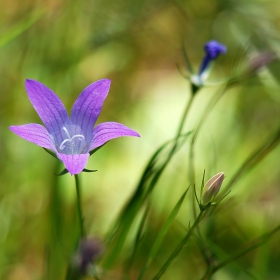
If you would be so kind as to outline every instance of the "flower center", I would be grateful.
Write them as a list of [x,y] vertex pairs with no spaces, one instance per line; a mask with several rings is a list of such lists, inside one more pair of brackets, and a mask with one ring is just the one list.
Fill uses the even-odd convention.
[[65,154],[77,154],[84,153],[87,146],[88,145],[84,145],[85,139],[84,135],[80,134],[78,134],[70,135],[70,134],[66,127],[63,126],[62,129],[65,133],[67,137],[67,138],[64,139],[59,146],[59,150],[63,152]]

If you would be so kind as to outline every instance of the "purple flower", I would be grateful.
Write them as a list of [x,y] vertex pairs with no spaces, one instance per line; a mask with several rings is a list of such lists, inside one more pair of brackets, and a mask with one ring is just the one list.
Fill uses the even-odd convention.
[[69,117],[64,105],[57,95],[51,90],[41,83],[34,80],[26,80],[25,86],[29,99],[45,126],[32,123],[19,126],[10,126],[10,130],[22,138],[35,144],[41,147],[49,149],[55,152],[57,156],[63,163],[71,175],[80,173],[86,166],[91,151],[101,146],[112,139],[124,136],[132,136],[141,137],[138,133],[131,129],[119,123],[113,122],[108,122],[102,123],[94,127],[97,119],[101,112],[104,101],[108,93],[110,86],[110,80],[103,79],[91,84],[83,90],[75,102],[73,106]]
[[199,75],[200,77],[203,73],[208,67],[211,61],[215,60],[220,54],[225,54],[227,50],[226,46],[214,40],[210,40],[212,41],[207,42],[204,47],[205,53],[206,53],[201,65],[199,73]]

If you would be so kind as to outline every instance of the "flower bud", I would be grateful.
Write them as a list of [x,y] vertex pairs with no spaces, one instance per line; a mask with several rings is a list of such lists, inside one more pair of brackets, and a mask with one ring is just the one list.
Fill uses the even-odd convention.
[[277,59],[277,55],[270,51],[264,51],[256,55],[249,61],[248,70],[247,70],[249,74],[252,73],[252,74],[256,73],[269,64]]
[[228,51],[227,50],[226,46],[214,40],[210,40],[212,41],[207,42],[204,47],[205,55],[201,63],[200,68],[200,69],[197,75],[193,75],[191,78],[192,82],[194,85],[199,87],[203,85],[209,74],[210,70],[210,66],[214,60],[216,60],[220,54],[224,54]]
[[89,266],[89,265],[97,259],[101,253],[103,249],[103,247],[100,241],[94,238],[89,238],[81,241],[79,245],[78,250],[74,258],[74,266],[76,270],[85,275]]
[[218,193],[224,179],[224,173],[222,172],[220,172],[207,181],[203,189],[202,194],[202,202],[201,200],[202,205],[206,205],[210,203],[215,197]]

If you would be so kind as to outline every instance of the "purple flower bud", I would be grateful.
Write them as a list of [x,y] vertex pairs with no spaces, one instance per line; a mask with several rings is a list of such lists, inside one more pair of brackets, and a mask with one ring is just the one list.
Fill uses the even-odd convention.
[[103,247],[101,243],[97,240],[93,238],[90,238],[82,240],[80,244],[74,260],[75,268],[83,274],[87,274],[86,273],[90,264],[96,260],[99,256],[103,250]]
[[225,54],[227,50],[226,46],[214,40],[210,40],[212,41],[207,42],[204,47],[205,53],[206,53],[204,58],[200,67],[200,70],[198,75],[200,78],[203,73],[208,67],[211,61],[215,60],[220,54]]
[[254,56],[249,62],[248,68],[247,70],[249,74],[253,74],[257,72],[263,68],[264,67],[265,67],[272,62],[277,59],[277,57],[275,53],[268,51],[264,51]]
[[222,172],[220,172],[207,181],[203,189],[202,194],[202,205],[206,205],[213,200],[218,193],[224,179],[224,173]]

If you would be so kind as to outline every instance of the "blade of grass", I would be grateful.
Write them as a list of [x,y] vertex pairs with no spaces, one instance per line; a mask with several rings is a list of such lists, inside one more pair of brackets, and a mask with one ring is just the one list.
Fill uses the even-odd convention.
[[150,205],[148,202],[145,211],[141,220],[135,237],[134,246],[131,256],[129,257],[127,262],[124,268],[124,274],[128,274],[127,273],[130,269],[132,266],[135,259],[136,254],[141,242],[143,238],[144,232],[144,227],[146,223],[147,219],[150,209]]
[[253,241],[250,245],[246,246],[246,248],[230,256],[219,264],[212,268],[208,271],[206,273],[201,279],[201,280],[205,280],[210,279],[211,276],[220,269],[225,266],[241,257],[255,249],[259,247],[270,240],[270,238],[280,230],[280,225],[276,226],[273,230],[269,232],[264,234]]
[[24,18],[15,23],[14,25],[7,29],[4,33],[0,34],[0,48],[8,43],[20,35],[34,24],[41,18],[45,15],[46,12],[41,10],[42,11],[33,12],[28,15]]
[[249,156],[237,170],[232,177],[223,191],[225,192],[229,190],[233,185],[235,183],[243,176],[248,172],[256,165],[275,148],[276,148],[280,141],[280,128],[278,128],[278,130],[268,137],[268,140],[266,141],[259,147],[253,152]]
[[[107,240],[107,248],[112,248],[111,252],[105,261],[104,267],[109,268],[119,254],[129,232],[134,220],[142,206],[145,202],[151,193],[157,182],[161,174],[165,168],[167,164],[170,159],[170,151],[162,162],[158,164],[159,158],[162,154],[162,151],[175,141],[176,141],[176,148],[173,152],[177,152],[182,146],[190,134],[191,133],[186,134],[181,136],[177,139],[164,143],[154,154],[148,164],[141,178],[137,188],[135,192],[124,209],[115,226],[111,232],[109,237]],[[172,150],[174,147],[174,143],[171,148]]]
[[165,272],[170,265],[171,263],[177,256],[183,248],[187,243],[193,232],[200,222],[205,212],[203,211],[201,211],[197,217],[193,224],[188,231],[188,232],[183,238],[175,249],[170,256],[166,261],[162,267],[158,272],[153,278],[153,280],[157,280],[161,278],[161,277]]
[[156,238],[148,255],[145,263],[141,271],[138,279],[141,280],[144,276],[150,264],[156,255],[169,229],[177,215],[180,209],[186,195],[189,189],[187,189],[183,194],[171,212],[164,224],[162,228],[159,232]]

